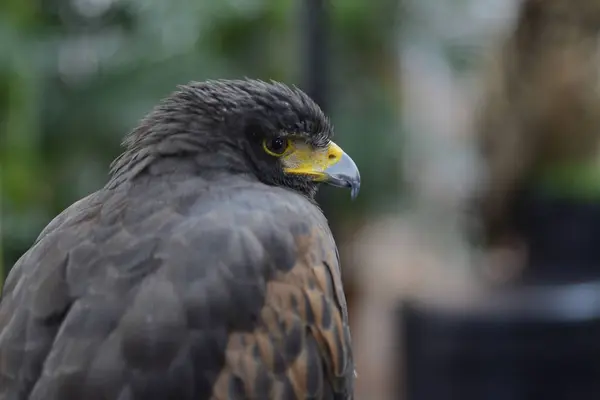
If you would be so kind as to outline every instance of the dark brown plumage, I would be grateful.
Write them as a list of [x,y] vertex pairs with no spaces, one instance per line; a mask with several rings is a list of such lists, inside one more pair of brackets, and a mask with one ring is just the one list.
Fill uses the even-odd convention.
[[112,178],[106,187],[72,205],[48,225],[31,249],[15,264],[5,284],[0,305],[0,400],[144,399],[352,399],[354,371],[346,305],[342,287],[336,247],[324,217],[312,199],[318,181],[358,187],[358,176],[351,168],[330,173],[348,157],[344,155],[312,178],[304,164],[291,167],[291,156],[266,156],[260,145],[282,135],[299,155],[307,145],[318,159],[323,149],[333,161],[332,128],[316,105],[300,91],[278,84],[247,80],[197,83],[183,87],[149,115],[129,137],[124,155],[116,162]]

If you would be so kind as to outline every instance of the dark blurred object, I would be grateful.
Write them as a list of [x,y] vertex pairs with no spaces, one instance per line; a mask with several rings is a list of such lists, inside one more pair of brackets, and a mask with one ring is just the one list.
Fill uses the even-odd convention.
[[527,249],[527,265],[520,278],[521,284],[544,283],[573,283],[600,279],[600,247],[597,242],[600,237],[600,203],[594,200],[576,199],[553,195],[539,190],[530,190],[523,194],[516,206],[515,223],[523,235]]
[[328,111],[329,91],[329,53],[328,48],[329,40],[328,36],[329,14],[326,1],[322,0],[307,0],[303,2],[305,21],[303,25],[305,31],[304,50],[305,65],[304,76],[304,89],[322,109],[326,112]]
[[405,366],[406,391],[395,396],[412,400],[584,400],[600,398],[600,283],[576,285],[533,287],[497,292],[484,300],[475,300],[470,304],[457,307],[443,307],[421,302],[409,302],[403,305],[400,320],[400,336],[404,338],[401,364]]

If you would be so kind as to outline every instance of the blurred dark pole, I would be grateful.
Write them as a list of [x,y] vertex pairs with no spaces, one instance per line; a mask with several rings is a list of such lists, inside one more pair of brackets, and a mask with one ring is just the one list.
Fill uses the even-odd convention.
[[302,28],[305,33],[303,46],[304,60],[305,64],[303,81],[303,88],[320,106],[324,112],[328,113],[329,99],[328,93],[329,75],[328,27],[329,19],[329,10],[327,6],[327,0],[300,0],[303,7],[303,19]]
[[[303,89],[321,108],[326,114],[330,111],[329,80],[329,67],[330,61],[329,46],[329,15],[328,0],[300,0],[302,15],[301,29],[303,33],[302,58],[304,63],[303,74]],[[335,220],[331,218],[331,207],[327,196],[322,196],[323,190],[317,194],[317,200],[330,220],[333,229],[335,232]]]

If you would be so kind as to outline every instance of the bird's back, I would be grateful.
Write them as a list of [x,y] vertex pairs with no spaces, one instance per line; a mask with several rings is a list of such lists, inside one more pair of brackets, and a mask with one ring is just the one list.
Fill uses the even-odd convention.
[[30,250],[16,263],[5,285],[0,310],[0,400],[43,399],[142,399],[351,398],[353,370],[345,302],[341,285],[336,248],[323,215],[309,200],[288,190],[232,178],[226,185],[213,186],[200,179],[169,179],[157,184],[150,180],[94,194],[72,206],[53,221]]

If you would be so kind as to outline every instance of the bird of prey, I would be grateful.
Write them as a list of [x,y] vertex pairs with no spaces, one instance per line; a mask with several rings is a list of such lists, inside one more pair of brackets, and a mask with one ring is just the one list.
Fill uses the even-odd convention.
[[124,141],[125,150],[112,164],[110,179],[103,188],[71,205],[43,230],[33,246],[15,263],[5,283],[0,304],[0,400],[51,400],[352,399],[354,368],[346,303],[341,281],[338,253],[326,220],[313,198],[320,183],[350,188],[355,197],[361,184],[358,169],[350,157],[332,141],[333,126],[317,105],[302,90],[279,83],[245,79],[196,82],[181,86],[146,116]]

